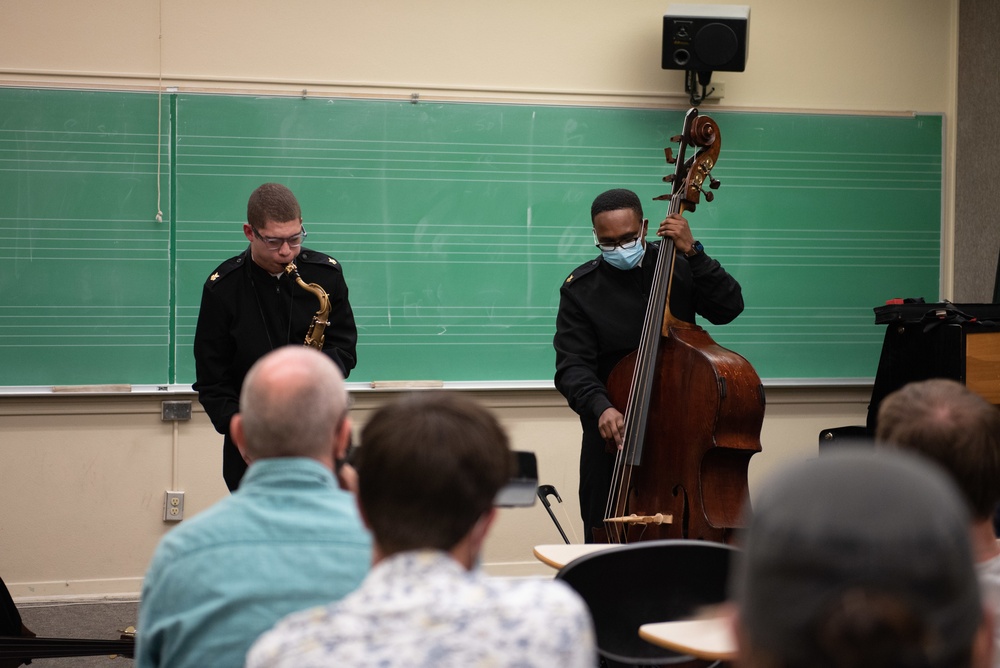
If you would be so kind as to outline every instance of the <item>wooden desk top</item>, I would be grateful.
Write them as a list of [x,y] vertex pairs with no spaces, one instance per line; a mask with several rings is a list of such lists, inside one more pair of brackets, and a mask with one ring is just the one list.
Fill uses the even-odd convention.
[[724,616],[676,621],[644,624],[639,627],[639,636],[650,643],[684,654],[704,659],[730,661],[736,657],[737,651],[736,641],[733,636],[730,618]]
[[559,569],[575,559],[586,555],[620,546],[612,544],[547,544],[545,545],[536,545],[533,550],[534,556],[543,563],[554,568]]

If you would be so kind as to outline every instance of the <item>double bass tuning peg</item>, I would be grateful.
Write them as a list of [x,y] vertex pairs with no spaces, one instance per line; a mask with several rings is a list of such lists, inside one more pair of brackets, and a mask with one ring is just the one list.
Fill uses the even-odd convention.
[[[698,188],[704,196],[707,202],[712,202],[714,198],[714,192],[704,190],[704,188],[700,187]],[[712,190],[718,189],[721,184],[721,182],[713,177],[709,176],[709,188]]]
[[666,163],[671,164],[676,164],[676,159],[673,155],[671,148],[668,147],[664,149]]

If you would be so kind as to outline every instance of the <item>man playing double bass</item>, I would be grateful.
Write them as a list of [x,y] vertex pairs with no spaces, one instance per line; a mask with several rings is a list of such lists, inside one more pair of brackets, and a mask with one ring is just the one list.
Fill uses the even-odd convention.
[[[611,403],[606,386],[610,373],[622,358],[638,348],[660,242],[646,243],[648,221],[644,219],[641,202],[633,191],[615,188],[598,195],[590,208],[594,236],[601,255],[575,269],[562,284],[554,341],[556,356],[555,384],[573,410],[579,414],[583,431],[579,495],[587,542],[593,542],[592,528],[603,526],[617,450],[624,438],[624,416]],[[701,243],[695,240],[685,218],[673,213],[660,224],[656,236],[672,238],[677,253],[668,307],[676,319],[693,323],[696,313],[715,325],[730,323],[744,308],[740,284],[715,260],[709,257]]]

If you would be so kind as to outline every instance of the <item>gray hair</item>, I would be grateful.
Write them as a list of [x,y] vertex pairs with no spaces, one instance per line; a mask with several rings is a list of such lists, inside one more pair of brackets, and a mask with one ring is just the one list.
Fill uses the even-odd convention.
[[244,381],[240,402],[247,453],[254,459],[272,457],[317,457],[329,454],[337,430],[348,411],[348,397],[341,372],[330,358],[315,350],[304,346],[287,346],[268,353],[254,364]]

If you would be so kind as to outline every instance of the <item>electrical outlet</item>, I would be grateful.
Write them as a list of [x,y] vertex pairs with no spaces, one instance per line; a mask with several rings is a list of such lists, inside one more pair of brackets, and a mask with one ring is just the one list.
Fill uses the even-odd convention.
[[164,510],[163,521],[181,521],[184,517],[184,491],[166,491],[164,499]]
[[161,420],[166,421],[186,421],[191,419],[192,401],[163,401],[161,404]]

